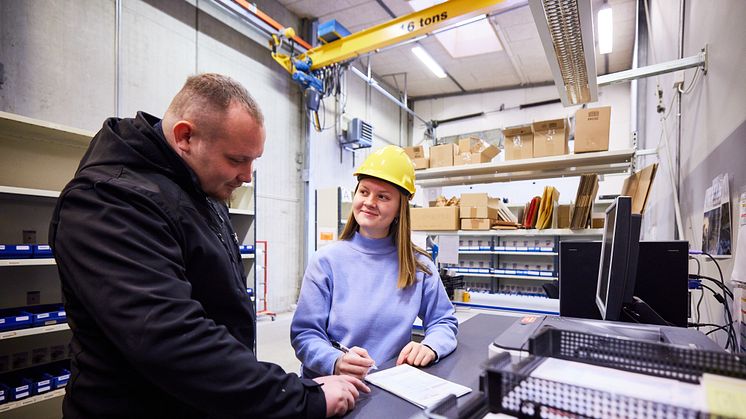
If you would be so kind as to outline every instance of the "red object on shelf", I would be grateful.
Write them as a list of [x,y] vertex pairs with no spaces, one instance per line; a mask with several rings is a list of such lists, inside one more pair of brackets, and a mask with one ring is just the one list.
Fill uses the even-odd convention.
[[275,312],[268,310],[267,302],[268,288],[268,242],[265,240],[256,240],[256,244],[263,244],[264,249],[263,254],[263,299],[262,310],[257,311],[257,317],[264,315],[269,316],[273,322],[276,316]]

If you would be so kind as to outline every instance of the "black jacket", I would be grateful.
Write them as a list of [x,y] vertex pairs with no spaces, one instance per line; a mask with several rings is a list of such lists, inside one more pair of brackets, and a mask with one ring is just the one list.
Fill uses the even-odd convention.
[[166,142],[155,117],[140,112],[135,119],[108,119],[91,143],[73,179],[62,191],[50,225],[50,241],[57,261],[68,320],[72,330],[72,373],[63,405],[64,416],[72,418],[126,417],[130,418],[257,417],[325,417],[324,394],[316,383],[285,372],[277,365],[257,361],[252,349],[255,337],[253,308],[246,291],[245,276],[225,205],[208,198],[200,188],[195,175]]

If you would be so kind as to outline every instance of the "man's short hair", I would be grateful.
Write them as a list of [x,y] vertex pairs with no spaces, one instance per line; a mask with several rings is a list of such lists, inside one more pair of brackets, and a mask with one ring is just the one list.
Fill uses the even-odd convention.
[[230,77],[214,73],[205,73],[197,75],[190,76],[182,88],[173,99],[167,111],[175,115],[182,116],[189,108],[194,107],[198,109],[211,108],[217,111],[226,111],[232,103],[237,103],[244,107],[256,122],[260,125],[264,124],[263,115],[257,103],[244,86]]

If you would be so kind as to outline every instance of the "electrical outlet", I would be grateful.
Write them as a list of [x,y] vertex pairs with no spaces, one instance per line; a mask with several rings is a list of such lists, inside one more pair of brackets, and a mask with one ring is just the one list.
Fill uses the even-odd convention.
[[23,236],[22,243],[25,244],[35,244],[37,243],[36,238],[37,240],[36,231],[34,230],[23,230]]

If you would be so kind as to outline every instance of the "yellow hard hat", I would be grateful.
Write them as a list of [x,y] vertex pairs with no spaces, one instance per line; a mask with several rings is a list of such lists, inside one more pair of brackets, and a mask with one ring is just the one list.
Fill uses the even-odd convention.
[[414,195],[416,189],[414,184],[415,178],[414,164],[402,148],[392,145],[388,145],[371,153],[352,175],[356,176],[363,175],[378,178],[389,182],[404,189],[409,192],[410,196]]

